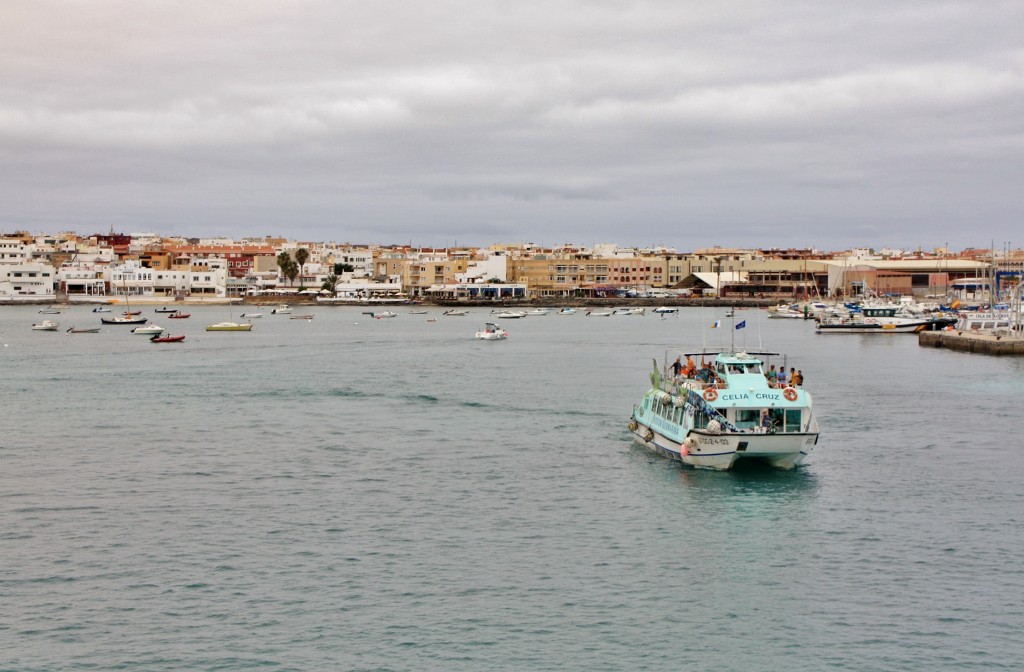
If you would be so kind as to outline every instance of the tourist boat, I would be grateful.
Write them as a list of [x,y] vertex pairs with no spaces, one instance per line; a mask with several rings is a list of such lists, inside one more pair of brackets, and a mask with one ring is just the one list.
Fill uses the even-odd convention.
[[218,331],[251,331],[254,326],[250,323],[239,323],[227,321],[209,325],[206,327],[206,331],[211,332]]
[[179,312],[179,309],[175,308],[162,307],[155,309],[155,313],[163,313],[170,314],[174,313]]
[[[674,378],[666,356],[665,367],[660,370],[656,361],[650,375],[651,387],[633,409],[629,428],[636,442],[657,453],[695,467],[728,470],[741,460],[761,461],[778,468],[790,469],[801,463],[817,444],[819,431],[810,393],[798,387],[771,387],[766,376],[766,359],[779,353],[722,352],[682,353],[681,358],[701,357],[702,365]],[[705,365],[704,358],[714,354],[714,359]]]
[[481,331],[477,331],[474,338],[481,340],[503,340],[507,338],[508,332],[500,327],[496,324],[488,322]]
[[465,316],[469,314],[469,310],[459,309],[450,309],[443,312],[442,315],[449,316]]
[[190,313],[182,313],[179,311],[168,315],[168,319],[187,319],[191,317]]
[[43,331],[56,331],[59,327],[58,323],[48,319],[46,319],[41,322],[32,325],[32,330]]
[[161,334],[165,329],[157,325],[154,324],[150,325],[139,326],[132,329],[130,333],[141,335],[156,335]]
[[287,305],[281,305],[271,310],[271,314],[292,314],[292,308]]
[[169,335],[165,336],[157,335],[153,335],[149,340],[153,343],[172,343],[181,342],[185,339],[185,335]]
[[73,326],[68,329],[66,333],[74,334],[95,333],[100,333],[100,327],[88,328],[76,328]]
[[864,333],[918,333],[922,331],[930,331],[939,330],[956,323],[957,318],[943,315],[938,316],[922,315],[906,315],[899,306],[869,307],[864,305],[860,311],[837,316],[824,316],[817,320],[816,331],[821,334]]

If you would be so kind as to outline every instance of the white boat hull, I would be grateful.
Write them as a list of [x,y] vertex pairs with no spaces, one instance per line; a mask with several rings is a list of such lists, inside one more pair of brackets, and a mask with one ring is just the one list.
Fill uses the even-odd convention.
[[814,433],[761,434],[757,433],[732,434],[728,433],[715,434],[699,430],[690,430],[682,445],[638,422],[637,428],[631,432],[636,442],[654,452],[694,467],[729,471],[740,460],[757,460],[781,469],[792,469],[802,462],[817,443],[818,435]]

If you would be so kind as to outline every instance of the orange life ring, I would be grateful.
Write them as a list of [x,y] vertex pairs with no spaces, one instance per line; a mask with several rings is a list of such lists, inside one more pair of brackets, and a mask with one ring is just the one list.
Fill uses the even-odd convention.
[[787,400],[791,401],[795,401],[798,395],[797,391],[792,387],[786,387],[783,393],[783,395]]
[[718,396],[718,391],[714,388],[708,388],[703,391],[703,396],[706,401],[712,402],[716,400]]

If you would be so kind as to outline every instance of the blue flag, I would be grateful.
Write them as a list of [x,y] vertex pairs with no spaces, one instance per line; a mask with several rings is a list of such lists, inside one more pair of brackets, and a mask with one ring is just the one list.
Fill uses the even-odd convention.
[[745,328],[746,324],[746,320],[740,321],[742,322],[737,323],[735,327],[736,329],[740,329]]

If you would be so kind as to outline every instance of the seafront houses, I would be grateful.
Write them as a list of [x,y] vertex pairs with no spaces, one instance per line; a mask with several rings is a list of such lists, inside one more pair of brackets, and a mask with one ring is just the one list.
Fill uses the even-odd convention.
[[0,302],[6,303],[51,301],[56,298],[55,290],[56,274],[53,265],[47,262],[34,260],[35,243],[26,243],[23,238],[0,238]]

